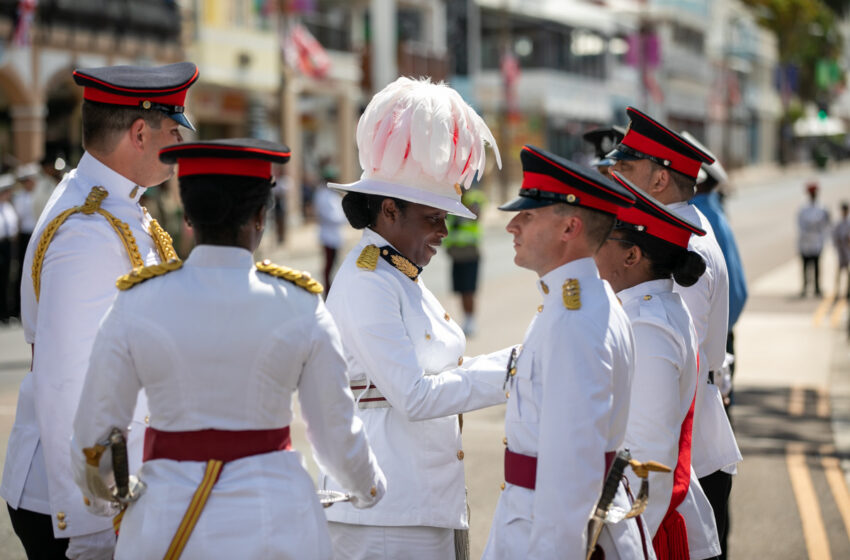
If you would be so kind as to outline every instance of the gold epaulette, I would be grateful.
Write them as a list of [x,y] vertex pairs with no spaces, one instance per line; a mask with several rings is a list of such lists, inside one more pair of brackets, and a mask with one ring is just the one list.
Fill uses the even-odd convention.
[[572,310],[577,310],[581,308],[580,285],[578,279],[567,279],[564,283],[562,289],[562,297],[565,308]]
[[313,294],[321,294],[324,290],[323,286],[306,272],[299,271],[288,267],[276,265],[267,259],[256,263],[256,269],[260,272],[289,281]]
[[134,286],[154,277],[161,276],[167,273],[178,269],[182,267],[183,261],[177,259],[173,259],[166,262],[134,269],[133,271],[118,278],[115,284],[119,290],[127,290]]
[[372,271],[376,269],[379,256],[379,247],[370,244],[363,248],[356,262],[356,264],[359,268]]

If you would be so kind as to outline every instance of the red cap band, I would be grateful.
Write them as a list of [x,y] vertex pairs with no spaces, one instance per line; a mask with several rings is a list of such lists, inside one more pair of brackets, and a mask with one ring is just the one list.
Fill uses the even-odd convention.
[[642,211],[633,206],[629,208],[620,208],[617,216],[618,220],[631,224],[645,227],[644,233],[674,244],[683,248],[687,248],[692,233],[690,230],[679,227],[667,221],[657,218]]
[[654,157],[671,161],[671,168],[690,177],[696,178],[702,163],[695,159],[690,158],[663,145],[631,129],[630,129],[624,138],[622,143],[635,150]]
[[139,106],[144,100],[165,105],[183,106],[188,89],[182,89],[182,90],[171,94],[160,96],[153,96],[136,93],[128,95],[118,94],[91,87],[84,87],[84,99],[91,101],[96,102],[114,105],[133,106]]
[[271,162],[257,159],[204,157],[198,158],[189,157],[183,158],[178,157],[179,168],[178,177],[198,175],[222,175],[245,176],[267,179],[271,179]]
[[[544,191],[567,195],[574,195],[576,205],[587,207],[616,215],[620,207],[613,203],[593,196],[585,191],[575,188],[554,178],[549,175],[527,171],[523,173],[523,182],[520,189],[539,189]],[[594,189],[598,187],[589,183]],[[582,180],[577,175],[577,179]]]

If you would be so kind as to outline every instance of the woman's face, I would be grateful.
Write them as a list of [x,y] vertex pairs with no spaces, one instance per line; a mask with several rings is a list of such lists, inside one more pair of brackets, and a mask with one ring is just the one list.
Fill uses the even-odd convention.
[[594,257],[601,278],[608,281],[614,291],[618,292],[631,286],[630,269],[629,262],[634,259],[633,246],[630,242],[623,240],[623,233],[614,230],[597,252]]
[[404,210],[400,210],[392,200],[384,199],[377,231],[399,251],[418,266],[423,267],[428,264],[437,251],[447,233],[445,221],[447,215],[446,211],[414,203],[407,203]]

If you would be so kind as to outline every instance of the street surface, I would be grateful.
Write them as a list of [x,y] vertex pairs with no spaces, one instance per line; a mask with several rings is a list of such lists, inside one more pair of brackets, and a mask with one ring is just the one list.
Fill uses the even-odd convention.
[[[733,484],[731,503],[730,559],[768,558],[782,560],[850,558],[850,497],[847,474],[850,461],[850,345],[846,299],[834,300],[836,259],[831,245],[826,248],[821,264],[822,299],[800,299],[801,267],[795,250],[796,210],[804,201],[804,180],[819,176],[822,198],[835,220],[840,199],[850,199],[850,166],[819,174],[802,167],[779,171],[772,169],[739,173],[735,192],[726,200],[727,212],[737,237],[749,284],[750,298],[735,331],[737,356],[733,422],[744,458]],[[514,267],[511,236],[503,230],[510,216],[491,209],[487,211],[482,284],[477,298],[479,333],[469,341],[467,354],[472,355],[519,343],[539,303],[534,273]],[[471,509],[472,558],[481,557],[503,478],[502,463],[504,406],[464,414],[464,451]],[[29,352],[19,326],[0,328],[0,460],[5,453],[6,442],[14,417],[18,386],[29,366]],[[257,256],[310,271],[318,278],[321,268],[318,242],[314,225],[291,231],[285,248],[273,248],[271,227]],[[441,251],[422,274],[425,282],[457,319],[462,317],[458,299],[450,293],[448,259]],[[25,557],[5,514],[0,511],[0,557],[11,560]],[[304,453],[310,469],[315,472],[301,422],[293,424],[295,446]],[[346,236],[349,246],[357,240],[357,233]]]

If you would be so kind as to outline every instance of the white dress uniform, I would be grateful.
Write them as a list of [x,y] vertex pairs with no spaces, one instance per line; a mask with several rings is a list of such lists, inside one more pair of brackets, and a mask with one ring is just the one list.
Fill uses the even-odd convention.
[[[674,291],[680,294],[692,318],[699,342],[699,372],[693,422],[691,485],[699,484],[698,479],[720,470],[735,475],[737,463],[743,460],[723,404],[719,388],[709,381],[709,372],[719,371],[725,359],[725,348],[728,325],[729,282],[725,261],[708,220],[696,207],[685,202],[667,204],[667,208],[706,231],[706,236],[691,236],[687,249],[699,254],[705,260],[706,270],[694,285],[686,288],[674,283]],[[719,554],[716,537],[711,539],[713,522],[710,504],[702,502],[697,490],[692,488],[681,512],[688,527],[703,527],[702,531],[689,532],[689,546],[691,557],[697,559],[713,557]]]
[[[633,457],[640,461],[656,460],[674,469],[678,461],[681,426],[695,397],[697,386],[697,338],[690,315],[679,294],[673,292],[674,283],[672,278],[645,282],[617,293],[630,320],[635,340],[635,368],[629,412],[629,421],[623,445],[631,451]],[[691,468],[691,482],[686,496],[677,509],[686,519],[691,558],[695,560],[720,555],[720,547],[711,507]],[[674,479],[673,474],[649,473],[650,499],[643,516],[651,535],[655,535],[668,509],[672,498]],[[630,487],[638,488],[641,480],[629,469]]]
[[[84,202],[94,186],[101,186],[109,193],[100,207],[128,225],[135,239],[142,262],[149,266],[160,261],[150,230],[150,218],[137,201],[145,191],[85,152],[76,169],[67,174],[55,190],[37,223],[23,263],[25,273],[21,290],[22,320],[26,342],[34,345],[32,370],[21,383],[15,420],[9,439],[0,494],[11,507],[52,515],[55,538],[73,537],[112,528],[111,521],[88,511],[70,473],[69,441],[92,345],[100,322],[117,292],[115,279],[133,269],[127,250],[109,222],[101,215],[73,214],[58,228],[44,256],[40,279],[40,298],[36,297],[30,272],[42,232],[57,215]],[[139,429],[133,431],[129,443],[131,463],[140,465],[142,421],[148,413],[142,394],[134,421]]]
[[[544,302],[529,327],[509,385],[510,393],[505,423],[507,446],[512,452],[537,458],[535,490],[508,483],[499,499],[484,556],[486,560],[527,558],[542,559],[566,558],[583,560],[586,550],[588,521],[600,496],[605,475],[605,453],[621,448],[627,425],[634,352],[632,332],[626,315],[607,282],[602,281],[592,257],[569,262],[544,275],[538,283]],[[599,542],[608,558],[644,558],[641,534],[634,518],[603,529]],[[568,279],[578,279],[582,306],[574,310],[565,308],[561,288]],[[624,487],[620,485],[614,504],[625,509],[630,507]],[[649,535],[644,533],[648,556],[654,558]]]
[[822,252],[829,229],[829,215],[825,208],[816,202],[807,204],[799,209],[797,217],[798,225],[798,249],[801,255],[805,257],[819,256]]
[[[364,247],[390,245],[382,236],[367,228],[357,246],[349,253],[338,271],[326,303],[340,330],[352,385],[374,385],[389,406],[357,409],[367,431],[370,443],[388,480],[387,493],[380,503],[368,510],[357,510],[347,504],[337,504],[326,510],[328,521],[372,527],[382,538],[391,533],[386,527],[434,527],[444,529],[448,550],[434,557],[445,558],[446,552],[454,556],[451,529],[468,529],[462,444],[457,414],[505,402],[503,383],[510,349],[474,358],[464,358],[465,338],[461,329],[427,288],[421,275],[414,281],[380,257],[374,270],[357,267],[357,261]],[[384,558],[380,550],[342,549],[335,544],[337,558]],[[330,523],[331,536],[335,541],[348,533],[346,527]],[[336,490],[339,484],[325,473],[321,484]],[[411,543],[409,558],[422,557]],[[395,538],[404,539],[400,528]]]
[[[320,297],[283,280],[257,272],[247,249],[202,245],[195,248],[182,268],[119,293],[98,334],[74,427],[73,459],[77,483],[86,489],[85,460],[81,449],[105,438],[113,426],[127,425],[137,394],[143,387],[149,396],[151,427],[166,432],[203,430],[264,430],[288,426],[292,420],[291,399],[296,390],[317,461],[361,499],[375,486],[383,486],[383,476],[369,447],[361,422],[356,418],[338,333]],[[275,451],[226,462],[181,557],[185,559],[229,558],[280,559],[332,558],[324,515],[311,480],[297,451]],[[126,510],[120,532],[115,558],[160,558],[164,554],[204,474],[205,462],[152,459],[144,463],[138,476],[148,485],[147,492]],[[105,481],[111,477],[110,462],[105,454],[99,467]]]

